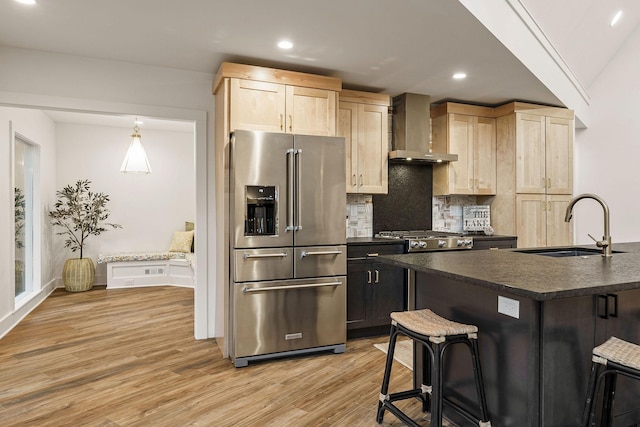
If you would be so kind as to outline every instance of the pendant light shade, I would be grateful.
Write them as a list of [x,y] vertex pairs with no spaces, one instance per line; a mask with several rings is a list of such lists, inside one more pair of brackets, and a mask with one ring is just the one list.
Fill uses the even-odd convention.
[[148,174],[152,172],[147,156],[141,141],[141,137],[139,133],[139,128],[137,125],[137,119],[134,128],[134,132],[131,136],[132,139],[122,165],[120,171],[126,173],[137,173]]

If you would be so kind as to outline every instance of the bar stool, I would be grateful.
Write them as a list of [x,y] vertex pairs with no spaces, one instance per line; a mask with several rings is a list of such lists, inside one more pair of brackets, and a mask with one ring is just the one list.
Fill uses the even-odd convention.
[[[408,426],[420,427],[417,423],[400,410],[393,402],[411,398],[418,398],[422,403],[424,412],[430,405],[431,413],[431,427],[442,427],[442,413],[443,403],[480,427],[491,427],[488,413],[477,344],[477,326],[453,322],[439,316],[428,309],[420,310],[390,313],[392,320],[389,345],[384,375],[379,400],[376,420],[378,424],[382,423],[385,410],[392,413]],[[443,392],[442,363],[445,350],[451,345],[460,343],[466,344],[470,351],[472,358],[476,389],[480,411],[480,418],[472,414],[466,409],[444,397]],[[399,334],[405,335],[426,348],[430,357],[430,371],[424,368],[421,388],[388,394],[389,383],[396,341]]]
[[600,426],[612,426],[612,413],[617,375],[620,374],[640,381],[640,346],[611,336],[606,342],[593,349],[592,363],[589,380],[581,427],[595,426],[595,403],[600,382],[605,379],[603,402]]

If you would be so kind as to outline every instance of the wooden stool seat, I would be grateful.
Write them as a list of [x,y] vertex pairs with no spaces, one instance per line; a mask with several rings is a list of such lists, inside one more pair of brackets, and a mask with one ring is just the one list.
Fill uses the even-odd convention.
[[601,381],[605,380],[600,426],[610,427],[613,422],[612,412],[614,399],[616,392],[616,383],[617,375],[623,375],[633,379],[640,380],[640,345],[631,343],[612,336],[604,343],[594,348],[592,352],[592,365],[589,380],[581,427],[595,425],[596,399],[597,392]]
[[[427,309],[391,313],[391,329],[385,369],[379,400],[376,421],[382,423],[385,411],[389,411],[410,427],[420,425],[403,413],[393,402],[417,397],[422,403],[423,412],[430,409],[431,415],[430,427],[441,427],[443,404],[480,427],[491,427],[489,419],[478,352],[477,339],[478,328],[474,325],[470,325],[454,322],[444,318]],[[471,354],[480,416],[473,414],[467,409],[443,396],[443,357],[447,348],[454,344],[466,344]],[[398,333],[410,338],[417,344],[423,345],[430,358],[430,369],[423,369],[422,385],[418,388],[394,393],[388,393],[393,357]]]
[[451,321],[439,316],[427,308],[422,310],[417,310],[391,313],[391,319],[409,330],[422,335],[428,336],[432,342],[439,339],[444,339],[444,337],[453,335],[476,334],[479,329],[474,325],[467,325]]

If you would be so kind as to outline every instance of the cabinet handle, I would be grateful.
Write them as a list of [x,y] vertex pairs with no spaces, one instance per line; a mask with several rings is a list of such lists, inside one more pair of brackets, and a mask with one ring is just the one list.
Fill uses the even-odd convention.
[[364,184],[363,180],[363,176],[364,175],[360,174],[360,186],[363,186]]
[[379,283],[379,271],[377,270],[375,270],[375,282],[373,283],[377,283],[375,284]]
[[550,189],[551,187],[551,180],[549,177],[547,180],[547,188]]
[[[597,301],[597,313],[598,317],[604,319],[608,319],[608,299],[607,295],[597,295],[598,300]],[[600,308],[602,305],[604,308],[604,314],[600,314],[601,311]],[[600,304],[603,302],[605,304]]]
[[289,115],[289,130],[292,131],[292,115]]
[[543,176],[542,181],[542,188],[546,188],[546,180]]
[[369,270],[367,271],[368,275],[368,279],[367,283],[370,284],[372,283],[372,272]]
[[356,174],[353,174],[352,177],[352,186],[356,187],[355,186],[357,185],[357,181]]
[[478,189],[479,187],[479,179],[475,179],[475,188]]
[[469,180],[469,188],[471,189],[475,188],[474,187],[473,179],[471,177]]
[[[607,294],[607,311],[610,317],[618,318],[618,296],[615,294]],[[613,302],[613,310],[611,313],[609,310],[609,301],[612,300]]]
[[367,257],[375,257],[379,256],[379,253],[367,253]]
[[283,121],[283,114],[280,114],[280,129],[281,131],[284,130]]

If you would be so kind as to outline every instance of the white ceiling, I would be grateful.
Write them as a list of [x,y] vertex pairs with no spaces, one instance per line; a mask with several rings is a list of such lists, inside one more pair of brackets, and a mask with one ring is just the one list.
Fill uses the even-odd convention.
[[[35,6],[26,6],[11,0],[3,0],[0,6],[0,45],[204,72],[214,74],[222,61],[235,61],[331,75],[343,78],[343,87],[383,92],[394,95],[406,92],[429,94],[433,101],[452,99],[491,104],[517,99],[559,105],[560,101],[466,10],[459,2],[451,0],[327,0],[311,2],[288,0],[255,1],[241,0],[230,1],[192,0],[188,2],[165,0],[120,0],[98,1],[76,0],[39,0]],[[636,0],[522,0],[586,89],[639,23],[640,3]],[[626,10],[618,28],[610,29],[607,22],[618,7]],[[274,45],[282,38],[291,39],[295,45],[290,51],[282,51]],[[468,73],[467,80],[455,81],[450,76],[456,71]]]

